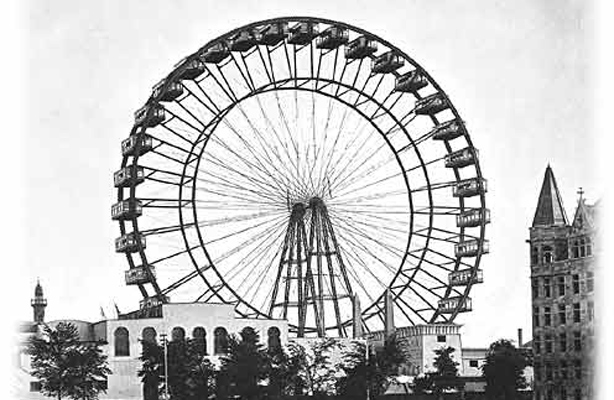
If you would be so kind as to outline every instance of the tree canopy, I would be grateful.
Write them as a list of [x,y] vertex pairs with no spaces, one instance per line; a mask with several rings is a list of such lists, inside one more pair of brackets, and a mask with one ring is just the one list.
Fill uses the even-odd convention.
[[485,364],[482,367],[482,372],[486,379],[486,392],[488,397],[495,400],[511,400],[516,398],[518,389],[527,388],[527,382],[524,376],[524,369],[530,362],[526,354],[519,350],[508,340],[501,339],[490,345]]
[[435,371],[426,373],[425,375],[415,378],[413,386],[414,391],[421,393],[432,393],[440,395],[447,390],[460,390],[462,386],[459,376],[458,369],[459,363],[453,360],[452,355],[456,350],[449,346],[433,350],[436,355],[432,366],[435,367]]
[[60,322],[55,329],[48,326],[44,327],[42,337],[34,337],[29,340],[28,351],[31,356],[32,375],[41,382],[41,392],[45,395],[59,399],[66,397],[74,399],[85,400],[97,399],[100,392],[105,392],[107,385],[107,376],[112,373],[107,364],[107,358],[102,352],[101,348],[102,342],[85,343],[80,341],[77,328],[71,323]]

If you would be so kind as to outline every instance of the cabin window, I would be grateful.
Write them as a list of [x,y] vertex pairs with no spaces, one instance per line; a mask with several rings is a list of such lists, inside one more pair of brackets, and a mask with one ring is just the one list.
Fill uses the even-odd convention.
[[183,341],[185,338],[185,330],[181,327],[176,327],[172,329],[171,334],[171,340],[174,341]]
[[202,326],[201,328],[200,326],[193,329],[192,335],[195,345],[197,353],[203,355],[207,354],[206,349],[206,331]]
[[153,327],[145,327],[142,331],[142,340],[146,342],[155,343],[156,343],[157,332],[156,331]]
[[214,331],[214,350],[215,354],[221,354],[226,353],[228,346],[228,334],[225,328],[221,327],[217,327]]
[[114,355],[117,357],[126,356],[130,356],[129,338],[129,334],[128,330],[124,327],[118,327],[114,333],[114,347],[115,351]]

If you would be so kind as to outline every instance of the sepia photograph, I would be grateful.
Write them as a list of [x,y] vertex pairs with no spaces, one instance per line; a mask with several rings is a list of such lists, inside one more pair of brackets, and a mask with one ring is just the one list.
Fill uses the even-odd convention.
[[2,239],[5,256],[5,398],[25,400],[239,400],[376,400],[607,400],[611,328],[606,322],[610,273],[606,268],[609,177],[606,102],[605,3],[575,0],[462,1],[333,1],[261,0],[96,1],[10,2],[2,37],[10,46],[3,70],[9,93],[3,104],[7,119],[4,197],[7,225]]

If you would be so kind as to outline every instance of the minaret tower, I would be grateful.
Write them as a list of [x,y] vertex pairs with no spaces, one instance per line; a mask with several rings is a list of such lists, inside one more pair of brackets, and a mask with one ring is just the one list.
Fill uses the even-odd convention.
[[44,322],[45,309],[47,305],[47,300],[44,298],[42,286],[41,286],[39,281],[37,279],[37,284],[35,288],[35,292],[34,297],[31,301],[31,305],[33,309],[33,318],[35,323],[40,323]]

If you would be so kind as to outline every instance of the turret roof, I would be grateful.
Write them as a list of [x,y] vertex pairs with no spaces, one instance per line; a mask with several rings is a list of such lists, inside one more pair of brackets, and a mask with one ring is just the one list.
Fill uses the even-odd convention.
[[562,199],[557,186],[555,177],[549,164],[546,169],[544,178],[532,226],[553,226],[568,225],[567,217],[563,205]]

